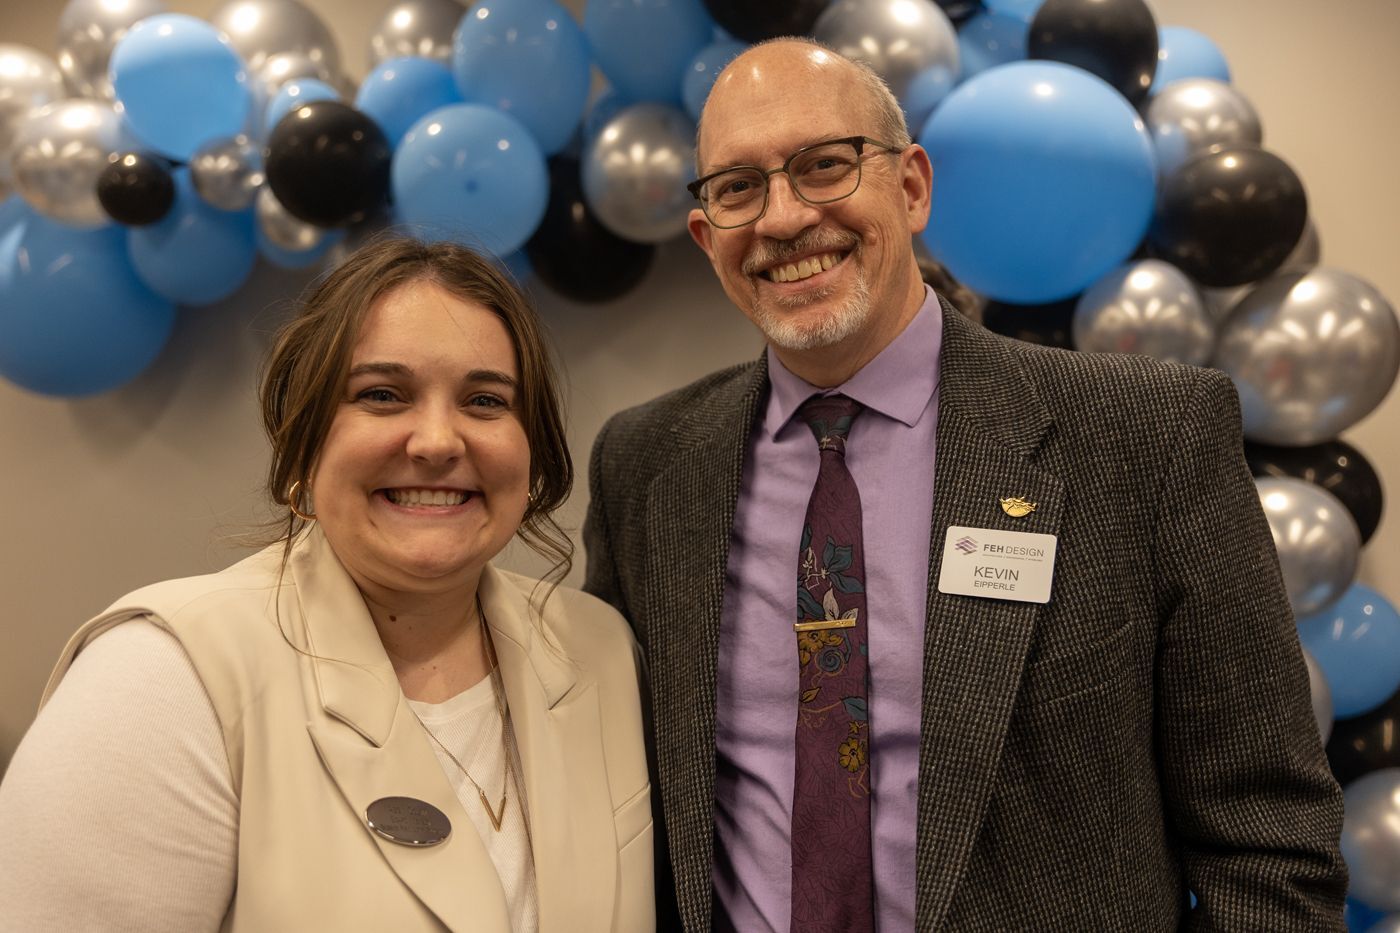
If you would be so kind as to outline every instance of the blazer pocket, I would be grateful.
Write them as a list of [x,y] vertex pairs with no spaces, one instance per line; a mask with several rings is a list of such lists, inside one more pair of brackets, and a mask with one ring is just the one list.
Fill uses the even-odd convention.
[[1040,658],[1027,665],[1023,673],[1017,706],[1022,709],[1042,706],[1094,691],[1125,672],[1135,626],[1126,623],[1106,638],[1082,647]]
[[616,808],[614,812],[615,830],[619,852],[643,832],[651,826],[652,814],[650,795],[650,784],[648,783]]

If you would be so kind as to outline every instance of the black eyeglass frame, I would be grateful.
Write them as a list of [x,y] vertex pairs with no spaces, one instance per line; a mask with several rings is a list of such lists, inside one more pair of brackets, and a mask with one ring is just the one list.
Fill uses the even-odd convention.
[[[861,164],[866,146],[878,147],[892,154],[901,154],[908,146],[897,147],[863,135],[826,140],[803,147],[792,153],[781,166],[770,170],[754,165],[735,165],[704,176],[688,184],[686,188],[699,203],[709,223],[717,229],[736,229],[756,222],[763,217],[767,209],[771,187],[768,180],[775,174],[787,174],[793,191],[803,201],[813,205],[832,203],[851,196],[858,190],[863,176]],[[851,191],[833,198],[822,200],[814,200],[805,196],[798,185],[792,179],[789,169],[793,161],[812,150],[838,144],[851,144],[856,153],[857,181]],[[728,173],[747,169],[757,172],[764,178],[764,200],[759,212],[751,219],[738,224],[724,225],[715,222],[708,212],[706,201],[701,195],[701,188],[710,181]]]

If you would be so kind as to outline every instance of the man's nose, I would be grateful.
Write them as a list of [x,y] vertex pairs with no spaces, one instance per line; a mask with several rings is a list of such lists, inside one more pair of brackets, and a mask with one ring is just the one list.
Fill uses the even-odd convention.
[[821,216],[819,209],[801,198],[786,173],[781,172],[770,176],[768,183],[768,198],[766,212],[755,223],[755,232],[766,237],[783,240],[791,239],[800,232],[819,223]]

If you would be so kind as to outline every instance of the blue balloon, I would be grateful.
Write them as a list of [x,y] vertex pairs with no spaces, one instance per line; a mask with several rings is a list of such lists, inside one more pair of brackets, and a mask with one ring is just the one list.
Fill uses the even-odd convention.
[[267,106],[264,119],[264,126],[269,132],[291,111],[307,103],[317,100],[340,100],[340,95],[337,90],[324,82],[313,78],[296,78],[286,82],[280,87]]
[[454,35],[452,71],[463,101],[489,105],[513,116],[533,134],[542,151],[550,155],[562,149],[575,132],[587,101],[590,81],[590,58],[587,40],[571,14],[554,0],[480,0],[461,20]]
[[426,114],[441,107],[462,102],[451,70],[441,62],[420,57],[396,57],[382,62],[366,77],[359,89],[354,106],[378,124],[393,147],[397,146],[410,127]]
[[1151,138],[1133,107],[1106,82],[1078,68],[1054,62],[1015,62],[988,70],[956,88],[934,112],[918,137],[933,163],[932,213],[922,238],[932,254],[968,287],[1001,301],[1018,304],[1044,304],[1072,297],[1128,258],[1142,240],[1152,216],[1157,168]]
[[1228,83],[1232,80],[1228,63],[1218,46],[1206,36],[1194,30],[1183,27],[1160,27],[1159,32],[1159,58],[1153,83],[1148,94],[1155,94],[1172,81],[1188,78],[1210,78]]
[[173,328],[176,308],[139,281],[126,256],[122,228],[110,226],[93,230],[74,229],[45,218],[15,196],[0,204],[0,376],[27,390],[47,395],[73,397],[105,392],[129,382],[147,368],[164,347]]
[[409,130],[392,159],[391,182],[397,216],[416,235],[431,239],[452,239],[502,257],[522,247],[542,221],[548,200],[548,175],[544,155],[528,130],[518,120],[491,107],[467,103],[440,108],[424,117]]
[[983,6],[987,12],[1012,16],[1021,20],[1029,25],[1045,0],[983,0]]
[[1400,613],[1381,595],[1363,584],[1355,583],[1338,600],[1319,613],[1298,621],[1299,639],[1317,662],[1331,690],[1335,716],[1339,719],[1361,715],[1380,705],[1400,688]]
[[984,11],[966,21],[959,29],[958,36],[961,70],[961,80],[965,81],[978,74],[995,66],[1026,59],[1029,25],[1027,20],[1013,14]]
[[1385,913],[1370,907],[1352,897],[1348,897],[1345,902],[1343,917],[1348,933],[1365,933],[1385,917]]
[[598,64],[614,88],[631,102],[661,102],[680,106],[682,102],[682,83],[687,68],[699,53],[714,40],[714,24],[700,0],[589,0],[585,9],[583,27]]
[[685,72],[682,85],[682,97],[685,108],[694,121],[701,120],[701,111],[711,89],[721,70],[749,46],[731,39],[712,43],[701,50],[694,58]]
[[116,96],[133,131],[148,146],[179,161],[187,161],[202,144],[212,139],[237,135],[244,127],[252,106],[251,82],[241,58],[219,30],[204,21],[182,14],[160,14],[137,22],[114,47],[108,69]]
[[127,229],[127,246],[132,264],[140,278],[157,293],[182,305],[197,306],[211,304],[232,295],[247,279],[256,261],[255,225],[251,209],[240,212],[222,211],[207,204],[195,191],[187,170],[175,172],[176,201],[168,215],[156,224]]

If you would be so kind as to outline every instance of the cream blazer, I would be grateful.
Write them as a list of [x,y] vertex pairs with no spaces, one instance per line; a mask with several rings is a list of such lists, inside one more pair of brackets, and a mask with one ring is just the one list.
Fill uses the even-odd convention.
[[[79,650],[102,631],[136,616],[148,616],[181,640],[210,697],[223,731],[233,782],[240,799],[237,885],[222,930],[232,933],[279,931],[509,933],[506,902],[495,868],[407,703],[360,594],[315,526],[298,539],[279,584],[283,548],[275,545],[217,574],[160,583],[134,592],[82,627],[68,643],[43,697],[47,701]],[[495,644],[523,768],[535,865],[541,932],[654,931],[652,822],[634,643],[627,625],[613,609],[584,593],[560,587],[539,616],[528,602],[536,581],[487,566],[479,591]],[[449,817],[453,833],[440,845],[416,849],[381,838],[366,826],[369,803],[387,795],[427,800]]]

